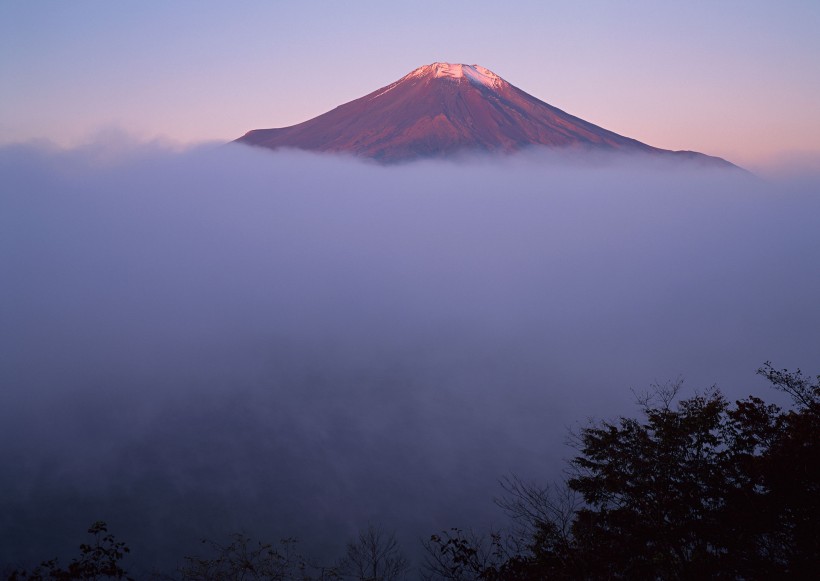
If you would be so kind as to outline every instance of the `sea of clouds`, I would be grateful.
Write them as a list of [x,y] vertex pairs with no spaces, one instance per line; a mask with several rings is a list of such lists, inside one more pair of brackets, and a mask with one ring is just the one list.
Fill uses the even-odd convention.
[[199,540],[241,531],[266,540],[297,535],[308,553],[338,555],[346,541],[370,522],[395,530],[411,555],[419,538],[453,526],[484,528],[505,523],[494,503],[500,477],[511,474],[545,483],[560,479],[574,450],[566,445],[568,429],[594,419],[636,414],[634,391],[645,391],[654,383],[684,380],[684,396],[715,385],[732,399],[752,394],[783,402],[754,371],[764,363],[817,373],[820,342],[820,180],[816,174],[787,171],[772,179],[638,158],[580,158],[532,152],[509,158],[416,163],[387,167],[344,158],[226,146],[205,146],[178,152],[155,144],[101,141],[68,151],[40,144],[0,148],[0,529],[0,564],[27,564],[74,550],[90,522],[101,519],[131,546],[135,563],[167,567],[200,549]]

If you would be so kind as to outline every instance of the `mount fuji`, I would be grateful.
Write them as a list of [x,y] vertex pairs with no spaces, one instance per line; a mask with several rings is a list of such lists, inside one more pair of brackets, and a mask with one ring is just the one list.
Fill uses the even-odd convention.
[[577,150],[633,152],[685,159],[712,166],[737,167],[723,159],[691,151],[672,151],[653,147],[634,139],[623,136],[571,115],[532,96],[482,66],[437,62],[417,68],[395,82],[307,121],[289,127],[249,131],[235,142],[274,149],[291,148],[322,152],[340,152],[373,159],[383,163],[405,162],[418,159],[446,157],[473,152],[512,152],[535,147],[566,148]]

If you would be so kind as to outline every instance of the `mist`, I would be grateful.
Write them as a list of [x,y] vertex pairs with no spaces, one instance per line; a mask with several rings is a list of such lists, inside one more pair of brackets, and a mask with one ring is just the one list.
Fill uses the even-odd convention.
[[573,449],[566,445],[568,429],[594,419],[634,414],[634,395],[655,383],[682,380],[689,393],[716,385],[731,399],[754,395],[780,401],[754,371],[764,363],[814,372],[820,341],[819,174],[786,170],[767,181],[745,173],[621,157],[587,159],[530,152],[515,157],[380,166],[352,159],[230,146],[204,146],[185,151],[102,140],[74,150],[19,144],[0,151],[0,565],[35,562],[69,551],[92,520],[105,520],[143,566],[170,566],[199,547],[198,539],[243,531],[263,539],[298,536],[308,552],[333,555],[368,522],[396,530],[408,553],[415,552],[418,539],[450,527],[489,527],[505,520],[493,503],[500,477],[513,473],[545,483],[560,479]]

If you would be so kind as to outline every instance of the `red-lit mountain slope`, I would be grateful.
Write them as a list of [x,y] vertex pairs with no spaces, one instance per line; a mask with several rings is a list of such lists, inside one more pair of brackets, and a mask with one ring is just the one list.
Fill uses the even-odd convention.
[[733,166],[724,160],[689,151],[675,152],[659,149],[612,132],[568,114],[524,92],[485,68],[475,65],[435,63],[418,68],[389,85],[310,120],[290,127],[252,130],[235,141],[274,149],[285,147],[324,152],[344,152],[385,162],[394,162],[433,157],[445,157],[464,152],[513,152],[527,147],[542,146],[600,150],[633,151],[689,158],[712,165]]

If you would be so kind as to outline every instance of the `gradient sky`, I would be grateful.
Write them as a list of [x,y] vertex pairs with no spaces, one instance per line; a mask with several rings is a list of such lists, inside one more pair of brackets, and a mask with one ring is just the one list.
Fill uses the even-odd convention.
[[234,139],[250,129],[293,125],[390,83],[422,64],[444,61],[483,65],[536,97],[601,126],[663,148],[699,150],[749,166],[770,164],[796,153],[820,159],[820,3],[815,0],[667,2],[642,1],[524,2],[299,2],[111,1],[96,0],[31,2],[0,0],[0,144],[46,138],[62,145],[78,144],[111,129],[124,130],[141,138],[163,137],[179,143]]

